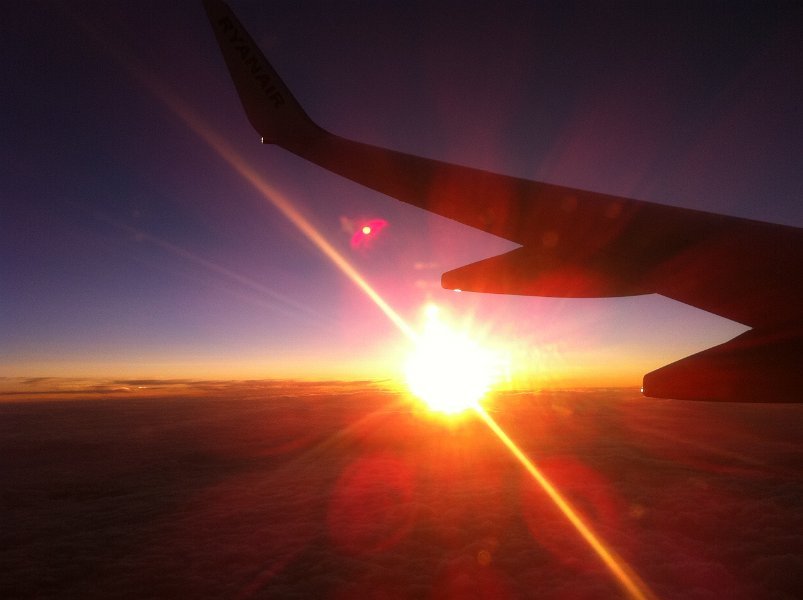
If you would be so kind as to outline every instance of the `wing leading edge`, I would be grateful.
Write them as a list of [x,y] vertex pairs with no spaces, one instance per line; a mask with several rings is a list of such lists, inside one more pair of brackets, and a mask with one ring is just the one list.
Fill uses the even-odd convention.
[[645,376],[643,390],[647,396],[684,399],[803,402],[803,231],[797,228],[674,207],[522,179],[420,157],[352,141],[325,131],[309,118],[227,5],[219,0],[205,0],[206,10],[248,119],[266,143],[275,144],[330,171],[402,201],[520,244],[521,248],[444,273],[442,283],[445,288],[479,292],[562,297],[606,297],[657,293],[750,326],[754,329],[726,343],[672,363]]

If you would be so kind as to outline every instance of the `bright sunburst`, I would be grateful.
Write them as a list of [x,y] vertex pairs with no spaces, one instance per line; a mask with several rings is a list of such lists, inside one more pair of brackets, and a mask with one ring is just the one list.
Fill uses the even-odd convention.
[[415,348],[406,365],[406,382],[412,393],[424,402],[431,411],[447,414],[455,414],[475,406],[499,378],[499,359],[490,351],[483,348],[466,334],[452,328],[440,318],[440,309],[432,304],[425,308],[426,320],[423,331],[417,340]]

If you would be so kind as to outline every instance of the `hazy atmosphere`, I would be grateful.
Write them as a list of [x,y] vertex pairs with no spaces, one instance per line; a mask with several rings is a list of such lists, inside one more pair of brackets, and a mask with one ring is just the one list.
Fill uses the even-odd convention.
[[[440,287],[441,273],[514,248],[515,244],[373,192],[261,141],[242,110],[201,1],[86,1],[6,2],[0,43],[3,115],[0,159],[0,598],[554,599],[784,599],[803,598],[803,404],[748,404],[655,400],[640,394],[643,373],[737,336],[746,326],[654,294],[610,299],[561,299],[448,292]],[[795,2],[254,2],[233,0],[231,6],[313,120],[335,134],[374,145],[514,176],[669,205],[803,227],[803,9]]]

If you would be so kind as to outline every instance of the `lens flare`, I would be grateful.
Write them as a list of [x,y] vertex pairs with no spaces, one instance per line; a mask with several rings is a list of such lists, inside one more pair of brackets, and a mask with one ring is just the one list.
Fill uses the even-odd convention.
[[389,225],[386,220],[376,218],[354,227],[350,245],[354,249],[366,249],[370,247],[378,237],[383,229]]

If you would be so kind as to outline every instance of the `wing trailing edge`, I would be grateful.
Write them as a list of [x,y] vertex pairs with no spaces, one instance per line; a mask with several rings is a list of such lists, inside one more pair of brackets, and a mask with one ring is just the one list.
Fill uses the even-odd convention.
[[692,355],[660,368],[644,376],[642,392],[651,397],[690,400],[758,402],[775,403],[795,403],[803,401],[801,394],[803,390],[803,331],[793,328],[783,328],[775,330],[750,330],[727,342]]

